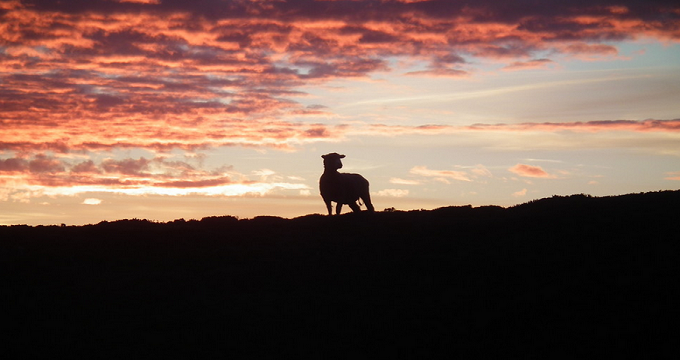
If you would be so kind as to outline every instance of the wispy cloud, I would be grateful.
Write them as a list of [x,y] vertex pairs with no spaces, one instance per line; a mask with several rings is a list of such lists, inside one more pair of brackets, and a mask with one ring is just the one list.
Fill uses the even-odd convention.
[[548,68],[549,66],[554,64],[554,61],[547,59],[533,59],[535,60],[521,61],[514,62],[504,67],[503,70],[508,71],[512,71],[532,69],[541,69]]
[[452,180],[465,181],[467,182],[472,181],[469,176],[465,171],[445,170],[437,170],[429,169],[425,166],[417,166],[412,168],[409,172],[414,175],[434,178],[436,180],[448,183],[450,178]]
[[[459,101],[503,95],[532,90],[537,90],[557,88],[572,85],[581,85],[639,79],[649,75],[627,75],[625,76],[619,76],[597,77],[582,79],[565,80],[542,82],[493,88],[473,91],[464,91],[444,93],[399,97],[379,98],[361,101],[344,105],[346,107],[370,104],[383,104],[398,103],[421,102]],[[508,65],[512,70],[519,70],[520,63],[512,63]],[[516,68],[512,69],[513,65]]]
[[395,184],[414,185],[420,184],[424,181],[423,178],[428,178],[442,183],[451,184],[450,180],[469,182],[480,180],[484,178],[489,178],[493,177],[492,173],[483,165],[479,164],[474,166],[455,166],[455,168],[460,170],[440,170],[430,169],[426,166],[416,166],[410,169],[409,174],[421,178],[415,180],[411,179],[391,178],[390,182]]
[[620,131],[621,132],[650,133],[657,132],[680,133],[680,119],[672,120],[608,120],[581,122],[538,122],[483,124],[461,125],[421,125],[413,126],[378,124],[372,124],[361,127],[361,125],[345,131],[365,134],[391,136],[414,134],[426,135],[449,134],[468,132],[544,132],[548,133],[569,132],[584,132],[591,133]]
[[399,178],[390,178],[389,181],[390,183],[400,185],[418,185],[421,183],[420,182],[416,180],[412,180]]

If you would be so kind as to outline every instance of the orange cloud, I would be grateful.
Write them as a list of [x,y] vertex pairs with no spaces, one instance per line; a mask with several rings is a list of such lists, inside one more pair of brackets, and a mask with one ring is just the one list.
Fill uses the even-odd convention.
[[675,171],[677,172],[668,172],[665,174],[668,176],[663,179],[670,180],[680,180],[680,171]]

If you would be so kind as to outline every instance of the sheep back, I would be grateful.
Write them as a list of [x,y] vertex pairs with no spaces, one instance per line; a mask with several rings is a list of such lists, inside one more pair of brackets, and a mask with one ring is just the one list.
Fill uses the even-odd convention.
[[359,174],[347,173],[338,173],[334,174],[323,174],[320,180],[320,190],[321,194],[324,199],[333,201],[337,203],[348,204],[356,202],[364,193],[368,193],[369,182],[364,177]]

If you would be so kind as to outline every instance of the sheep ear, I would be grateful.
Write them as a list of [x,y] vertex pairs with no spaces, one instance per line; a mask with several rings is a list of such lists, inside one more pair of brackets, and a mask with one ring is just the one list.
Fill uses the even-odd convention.
[[322,155],[321,157],[325,159],[327,155]]
[[339,155],[340,158],[345,158],[345,155]]

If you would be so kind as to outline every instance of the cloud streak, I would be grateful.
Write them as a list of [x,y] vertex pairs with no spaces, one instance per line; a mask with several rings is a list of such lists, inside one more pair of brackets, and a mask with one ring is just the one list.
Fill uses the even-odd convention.
[[672,120],[609,120],[582,122],[546,122],[540,123],[532,122],[512,124],[503,123],[493,124],[478,124],[458,126],[452,125],[424,125],[412,126],[377,124],[372,124],[350,130],[361,134],[392,136],[415,134],[425,135],[450,134],[469,132],[543,132],[547,133],[570,132],[584,132],[589,133],[612,132],[655,133],[680,133],[680,119]]
[[425,166],[417,166],[412,168],[409,172],[414,175],[433,178],[438,181],[446,183],[450,183],[449,179],[450,180],[454,180],[463,181],[467,182],[472,181],[469,176],[465,171],[443,170],[437,170],[429,169]]
[[22,198],[45,195],[66,195],[70,196],[96,192],[135,195],[171,195],[176,196],[198,194],[209,196],[227,196],[262,195],[278,190],[306,190],[308,186],[300,182],[284,181],[271,170],[267,170],[268,177],[256,172],[257,180],[252,180],[247,176],[225,167],[209,171],[200,169],[185,162],[168,160],[161,157],[149,159],[142,157],[136,159],[130,158],[119,160],[105,159],[98,165],[91,160],[75,163],[39,154],[33,159],[11,158],[0,161],[0,187],[15,195],[22,194]]

